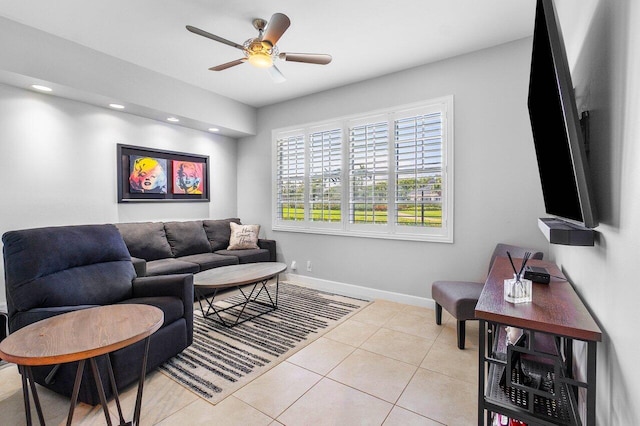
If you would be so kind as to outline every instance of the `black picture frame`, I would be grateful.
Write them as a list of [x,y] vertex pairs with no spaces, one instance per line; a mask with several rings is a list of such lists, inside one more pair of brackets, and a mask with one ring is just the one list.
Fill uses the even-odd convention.
[[121,144],[117,144],[117,185],[118,203],[139,202],[210,202],[209,156]]

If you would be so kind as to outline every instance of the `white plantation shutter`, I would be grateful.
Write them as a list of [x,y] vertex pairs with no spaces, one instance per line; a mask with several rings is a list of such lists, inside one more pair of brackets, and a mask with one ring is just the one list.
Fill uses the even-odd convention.
[[431,212],[442,210],[442,193],[441,188],[442,180],[443,142],[442,119],[442,112],[438,111],[430,114],[406,117],[395,121],[395,186],[396,224],[403,226],[421,226],[442,227],[441,217],[434,216]]
[[387,215],[388,199],[387,195],[389,167],[389,158],[388,145],[389,141],[388,128],[388,123],[386,121],[371,124],[357,125],[349,129],[349,183],[350,187],[349,210],[349,223],[387,223]]
[[342,196],[341,185],[342,155],[342,130],[339,128],[330,130],[313,132],[309,138],[309,166],[310,194],[309,201],[311,221],[326,222],[341,222],[341,200]]
[[273,228],[277,230],[382,238],[443,242],[453,242],[453,96],[358,116],[345,117],[328,122],[311,124],[291,130],[274,130],[274,200],[275,210]]
[[277,161],[277,220],[292,221],[304,220],[304,210],[305,196],[304,192],[305,182],[305,156],[304,135],[294,135],[277,139],[276,143]]

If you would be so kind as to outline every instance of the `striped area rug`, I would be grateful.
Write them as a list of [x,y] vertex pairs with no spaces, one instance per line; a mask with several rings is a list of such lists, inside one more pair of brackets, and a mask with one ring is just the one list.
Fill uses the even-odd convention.
[[[226,328],[203,317],[200,310],[194,311],[194,342],[190,347],[161,366],[160,371],[214,405],[221,400],[316,339],[371,302],[320,291],[287,283],[279,283],[278,309],[231,328]],[[244,300],[242,295],[238,294],[216,302],[216,306],[226,307]],[[244,314],[249,316],[262,309],[269,310],[261,305],[251,303]],[[270,297],[275,298],[275,284],[269,286]],[[263,293],[261,297],[268,301],[267,295]]]

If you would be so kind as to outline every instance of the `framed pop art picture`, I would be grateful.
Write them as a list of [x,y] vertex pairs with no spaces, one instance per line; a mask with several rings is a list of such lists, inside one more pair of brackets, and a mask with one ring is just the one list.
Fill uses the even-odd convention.
[[157,158],[147,156],[129,155],[129,167],[130,173],[128,178],[129,182],[129,191],[132,193],[146,193],[167,194],[167,159]]
[[172,161],[173,179],[173,194],[202,194],[204,189],[204,163],[190,161],[174,160]]
[[209,201],[209,157],[195,154],[154,149],[150,148],[118,144],[117,149],[118,168],[117,172],[118,188],[118,202],[150,202]]

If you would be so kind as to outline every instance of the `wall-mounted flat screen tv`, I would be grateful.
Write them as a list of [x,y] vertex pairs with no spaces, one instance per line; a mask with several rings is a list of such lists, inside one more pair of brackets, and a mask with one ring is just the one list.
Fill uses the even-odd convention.
[[597,227],[598,221],[591,185],[584,140],[580,124],[570,72],[563,39],[556,11],[552,0],[538,0],[535,21],[530,78],[528,104],[537,160],[546,212],[551,215],[588,228]]

